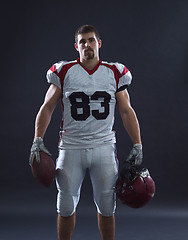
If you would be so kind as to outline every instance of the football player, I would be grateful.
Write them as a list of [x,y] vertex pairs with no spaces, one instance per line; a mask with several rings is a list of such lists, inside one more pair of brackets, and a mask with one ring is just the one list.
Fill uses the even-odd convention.
[[59,100],[61,99],[63,115],[60,134],[59,153],[56,166],[56,183],[58,191],[57,200],[57,227],[59,240],[66,240],[70,239],[74,229],[76,208],[79,201],[81,185],[87,169],[89,170],[94,194],[94,201],[96,205],[98,216],[98,224],[101,237],[104,240],[114,240],[115,236],[115,210],[116,206],[115,193],[115,186],[118,175],[118,165],[116,155],[116,149],[115,145],[116,141],[115,134],[113,130],[115,105],[117,103],[123,124],[133,143],[133,147],[129,156],[126,162],[131,163],[131,165],[140,165],[142,161],[142,148],[139,124],[135,113],[130,103],[129,95],[127,89],[131,82],[132,78],[130,71],[122,64],[118,63],[110,63],[100,60],[99,55],[99,50],[102,45],[98,30],[94,26],[88,25],[83,25],[76,30],[75,37],[75,48],[79,54],[79,59],[72,61],[61,61],[55,64],[47,71],[47,80],[50,85],[45,97],[44,102],[37,115],[35,125],[35,133],[30,158],[30,164],[31,166],[35,155],[40,162],[38,151],[43,151],[49,153],[45,146],[43,141],[44,135],[50,122],[52,114]]

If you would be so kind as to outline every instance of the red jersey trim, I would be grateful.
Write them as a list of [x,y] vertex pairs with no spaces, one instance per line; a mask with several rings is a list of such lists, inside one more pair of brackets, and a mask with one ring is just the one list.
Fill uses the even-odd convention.
[[128,70],[125,66],[123,71],[121,74],[120,72],[115,65],[111,65],[106,63],[101,63],[101,65],[103,65],[111,69],[114,73],[115,78],[116,82],[116,86],[118,90],[118,87],[119,79],[125,75],[129,70]]
[[65,76],[68,70],[73,66],[79,63],[75,62],[72,62],[70,63],[65,64],[67,63],[64,64],[66,65],[63,65],[59,73],[58,72],[55,65],[54,65],[49,69],[58,76],[60,80],[62,90],[63,88],[63,87]]
[[59,77],[59,73],[58,73],[55,65],[54,65],[49,69]]
[[71,62],[73,63],[68,63],[63,66],[59,73],[59,76],[62,89],[63,89],[63,87],[65,76],[68,70],[73,66],[77,64],[77,62]]
[[[63,94],[63,88],[65,76],[68,70],[73,66],[79,63],[75,62],[70,62],[72,63],[68,63],[64,65],[63,65],[59,73],[58,72],[55,65],[54,65],[49,69],[58,76],[60,80],[61,88]],[[64,113],[64,109],[63,98],[62,100],[63,96],[62,94],[61,100],[62,110]],[[61,128],[63,128],[63,119],[61,123]]]
[[79,57],[77,60],[77,62],[81,65],[82,69],[83,67],[85,71],[86,70],[89,75],[91,75],[95,72],[96,72],[100,65],[101,65],[102,61],[100,59],[97,65],[95,66],[93,70],[88,69],[81,64],[80,59]]

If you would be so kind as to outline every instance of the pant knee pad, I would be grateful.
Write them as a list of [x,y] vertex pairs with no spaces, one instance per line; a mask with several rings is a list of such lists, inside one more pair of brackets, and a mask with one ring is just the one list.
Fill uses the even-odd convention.
[[95,201],[96,206],[97,208],[97,210],[101,215],[106,216],[108,217],[113,215],[115,213],[116,205],[116,201],[115,192],[113,190],[109,190],[111,191],[102,192]]
[[79,195],[75,196],[69,195],[71,194],[64,193],[61,191],[58,192],[57,201],[57,211],[61,216],[66,217],[70,216],[75,212],[79,199]]

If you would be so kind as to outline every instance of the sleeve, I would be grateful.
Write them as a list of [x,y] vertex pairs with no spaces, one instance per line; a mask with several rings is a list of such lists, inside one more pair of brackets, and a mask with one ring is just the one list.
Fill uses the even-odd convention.
[[54,64],[47,72],[46,76],[47,80],[48,83],[53,84],[60,88],[61,90],[61,85],[59,75],[58,69],[59,71],[58,67],[59,68],[58,64]]
[[116,62],[116,66],[118,70],[119,74],[118,73],[119,77],[119,80],[117,86],[117,92],[120,91],[124,90],[125,89],[130,85],[132,80],[132,76],[130,72],[123,64],[117,63]]

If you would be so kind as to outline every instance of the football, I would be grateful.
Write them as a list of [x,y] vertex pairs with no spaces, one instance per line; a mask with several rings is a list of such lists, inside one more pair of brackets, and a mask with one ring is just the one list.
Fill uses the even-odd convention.
[[55,165],[53,160],[52,157],[45,153],[41,151],[39,152],[40,158],[40,162],[39,164],[36,160],[36,157],[34,158],[33,163],[31,167],[31,170],[33,175],[36,180],[44,186],[47,187],[49,187],[52,183],[55,177]]

